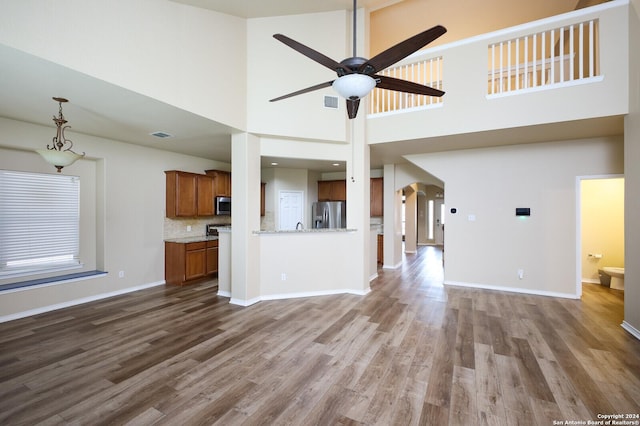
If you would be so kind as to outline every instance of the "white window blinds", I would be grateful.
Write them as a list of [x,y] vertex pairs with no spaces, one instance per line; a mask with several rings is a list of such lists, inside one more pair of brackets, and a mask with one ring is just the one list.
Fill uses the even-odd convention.
[[74,176],[32,173],[0,170],[0,277],[53,271],[79,265],[79,178]]

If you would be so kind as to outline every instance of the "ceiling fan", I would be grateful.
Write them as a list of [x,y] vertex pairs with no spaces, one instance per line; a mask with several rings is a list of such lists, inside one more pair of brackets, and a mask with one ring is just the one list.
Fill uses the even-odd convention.
[[282,34],[273,34],[274,38],[318,63],[336,72],[338,77],[337,79],[322,83],[269,100],[273,102],[331,86],[346,100],[347,111],[349,119],[353,119],[357,115],[360,99],[365,96],[375,87],[391,90],[437,97],[444,95],[443,91],[424,85],[379,74],[378,73],[422,48],[445,33],[446,29],[442,26],[438,25],[405,40],[389,48],[370,59],[356,56],[356,0],[353,0],[353,56],[338,62],[313,49],[306,46]]

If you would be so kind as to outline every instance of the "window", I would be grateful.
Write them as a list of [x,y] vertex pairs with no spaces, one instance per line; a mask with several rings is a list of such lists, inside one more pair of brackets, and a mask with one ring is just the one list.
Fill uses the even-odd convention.
[[428,200],[428,239],[432,240],[434,237],[434,200]]
[[0,170],[0,278],[56,271],[80,266],[79,257],[79,196],[80,182],[78,177],[72,176],[34,173]]

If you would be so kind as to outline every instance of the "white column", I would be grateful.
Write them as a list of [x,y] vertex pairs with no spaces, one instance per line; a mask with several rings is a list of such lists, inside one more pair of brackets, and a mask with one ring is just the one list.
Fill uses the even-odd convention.
[[401,263],[402,255],[401,215],[402,197],[401,191],[396,190],[395,171],[396,168],[394,164],[386,164],[384,167],[384,227],[383,268],[392,269],[399,267]]
[[260,297],[260,238],[252,232],[260,229],[260,141],[257,136],[245,133],[232,135],[232,222],[231,245],[231,298],[230,303],[246,306],[258,302]]
[[417,197],[416,184],[413,184],[405,188],[405,253],[415,253],[417,250],[417,220],[416,216],[417,208]]
[[353,260],[354,264],[354,280],[356,290],[369,291],[370,263],[370,257],[377,253],[371,253],[370,240],[370,151],[366,138],[365,102],[361,102],[360,111],[355,119],[349,120],[348,127],[350,132],[349,136],[353,151],[347,167],[347,227],[357,230],[356,255]]

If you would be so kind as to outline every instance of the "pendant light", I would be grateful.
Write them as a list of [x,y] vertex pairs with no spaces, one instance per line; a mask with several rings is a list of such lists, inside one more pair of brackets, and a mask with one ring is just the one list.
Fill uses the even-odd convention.
[[53,120],[56,125],[57,130],[52,145],[48,144],[46,149],[36,150],[47,162],[57,168],[57,172],[60,173],[62,168],[70,165],[80,158],[84,157],[86,153],[78,154],[72,150],[73,142],[65,138],[64,134],[65,130],[72,126],[64,126],[67,122],[62,113],[62,103],[68,102],[66,98],[55,97],[51,98],[59,104],[59,112],[57,117],[53,115]]

